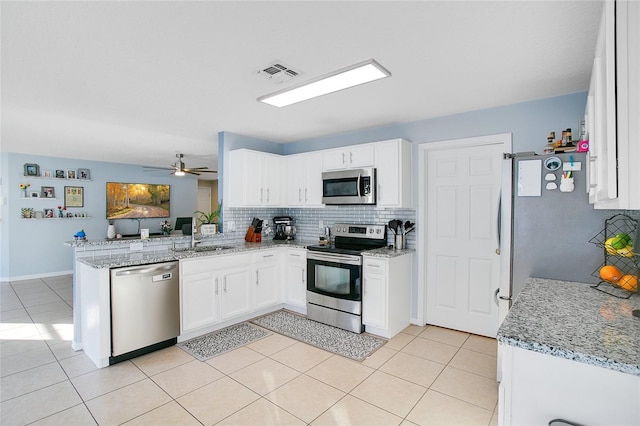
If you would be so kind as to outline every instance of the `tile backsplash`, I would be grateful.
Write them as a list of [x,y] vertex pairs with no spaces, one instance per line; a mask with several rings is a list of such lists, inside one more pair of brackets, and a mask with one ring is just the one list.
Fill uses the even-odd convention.
[[[331,227],[337,223],[378,224],[387,224],[390,220],[399,219],[404,222],[408,220],[412,222],[416,222],[416,209],[386,209],[370,206],[328,206],[324,208],[224,208],[224,231],[227,238],[242,240],[253,217],[257,217],[267,222],[273,227],[273,216],[290,216],[294,218],[297,231],[296,239],[313,241],[317,239],[322,231],[319,226],[319,222],[323,220],[323,225]],[[416,248],[416,231],[407,234],[407,248]],[[226,230],[227,224],[231,221],[235,222],[236,231],[231,233]],[[389,244],[393,244],[393,232],[388,230],[387,240]]]

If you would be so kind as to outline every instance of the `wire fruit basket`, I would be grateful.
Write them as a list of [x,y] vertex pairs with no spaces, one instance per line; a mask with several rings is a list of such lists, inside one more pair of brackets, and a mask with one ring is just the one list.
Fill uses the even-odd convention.
[[[591,275],[602,280],[593,288],[616,297],[628,299],[634,293],[638,293],[638,278],[640,274],[640,247],[634,247],[634,238],[638,231],[638,221],[622,213],[605,220],[605,228],[588,241],[603,249],[604,261]],[[610,279],[603,278],[604,272],[612,274]]]

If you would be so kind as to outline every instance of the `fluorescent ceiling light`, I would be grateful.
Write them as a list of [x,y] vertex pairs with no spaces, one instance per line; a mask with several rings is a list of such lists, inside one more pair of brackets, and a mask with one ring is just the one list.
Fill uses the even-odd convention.
[[333,72],[329,74],[289,88],[267,95],[258,98],[257,100],[277,107],[282,107],[313,98],[387,77],[392,74],[374,60],[373,59]]

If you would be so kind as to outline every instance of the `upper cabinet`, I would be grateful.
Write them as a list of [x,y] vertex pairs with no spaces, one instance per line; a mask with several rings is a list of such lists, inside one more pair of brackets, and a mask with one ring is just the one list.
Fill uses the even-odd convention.
[[640,81],[640,2],[630,1],[604,2],[596,47],[585,117],[589,137],[588,172],[587,190],[589,194],[589,199],[596,209],[640,209],[640,190],[637,185],[640,180],[640,171],[638,167],[640,163]]
[[286,156],[285,159],[287,178],[285,181],[286,201],[287,206],[294,207],[325,207],[322,203],[322,165],[323,153],[319,151]]
[[413,207],[412,198],[412,186],[411,173],[412,169],[411,156],[412,144],[405,140],[399,139],[375,143],[375,166],[377,170],[377,205],[381,207],[386,207],[409,208]]
[[243,207],[248,206],[255,207],[280,206],[282,202],[281,197],[282,189],[283,157],[278,155],[245,149],[240,149],[229,152],[229,195],[228,202],[230,207]]
[[375,165],[375,152],[373,144],[364,144],[362,145],[358,145],[323,151],[323,171],[332,171],[349,169],[353,168],[372,167]]

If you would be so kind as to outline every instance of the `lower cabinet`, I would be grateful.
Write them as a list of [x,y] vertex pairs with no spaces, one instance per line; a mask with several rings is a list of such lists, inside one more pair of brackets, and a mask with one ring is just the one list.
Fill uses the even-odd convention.
[[387,338],[391,338],[408,326],[410,322],[411,300],[412,252],[400,256],[389,258],[383,258],[364,256],[363,263],[363,323],[366,327],[366,331]]
[[201,273],[188,275],[182,274],[181,279],[181,332],[183,333],[213,324],[220,320],[220,312],[218,298],[220,289],[219,282],[219,274],[212,272]]
[[251,271],[249,263],[241,266],[223,268],[220,273],[222,280],[222,288],[220,300],[221,312],[221,320],[228,319],[243,314],[251,312],[252,308],[251,303]]
[[499,348],[502,377],[499,387],[498,422],[502,425],[546,425],[553,420],[560,419],[570,424],[593,425],[640,425],[640,386],[638,376],[547,354],[540,353],[500,343]]
[[289,249],[286,255],[286,289],[285,302],[292,307],[297,307],[300,312],[306,313],[306,250],[302,249]]
[[253,256],[254,269],[253,286],[255,287],[253,309],[260,309],[275,305],[280,302],[280,255],[279,250],[275,249],[260,251]]

